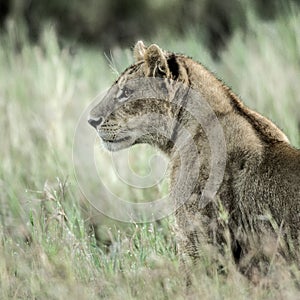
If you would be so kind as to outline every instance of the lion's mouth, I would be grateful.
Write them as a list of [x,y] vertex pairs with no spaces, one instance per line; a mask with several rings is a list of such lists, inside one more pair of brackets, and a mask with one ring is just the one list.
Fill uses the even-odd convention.
[[103,130],[99,129],[101,130],[97,130],[99,136],[105,148],[106,148],[110,151],[116,151],[127,148],[133,144],[135,139],[125,130],[117,130],[119,131],[113,130]]
[[103,137],[100,135],[99,134],[100,138],[104,141],[102,142],[109,143],[120,143],[128,140],[131,138],[128,136],[123,137],[119,138],[109,138]]

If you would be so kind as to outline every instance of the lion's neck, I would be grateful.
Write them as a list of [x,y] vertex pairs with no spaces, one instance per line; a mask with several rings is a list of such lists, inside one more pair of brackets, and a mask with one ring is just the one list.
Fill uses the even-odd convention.
[[[238,115],[248,123],[249,123],[256,135],[265,143],[284,142],[288,142],[288,139],[280,129],[269,120],[258,113],[248,108],[231,90],[231,89],[218,79],[202,65],[191,60],[190,59],[186,65],[188,69],[187,73],[191,74],[191,87],[199,92],[215,112],[217,116],[222,116],[231,113]],[[225,125],[230,126],[228,122]],[[236,127],[233,123],[232,127]]]

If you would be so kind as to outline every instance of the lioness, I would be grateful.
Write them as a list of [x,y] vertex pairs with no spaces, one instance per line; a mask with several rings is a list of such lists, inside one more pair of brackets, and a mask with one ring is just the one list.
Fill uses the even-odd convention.
[[[196,258],[200,255],[199,251],[201,242],[221,249],[226,245],[230,247],[237,266],[245,273],[250,272],[249,264],[257,259],[245,258],[256,247],[255,255],[261,251],[262,255],[267,255],[259,237],[273,237],[277,241],[282,239],[290,246],[273,248],[291,258],[298,243],[300,222],[300,151],[291,146],[286,135],[268,119],[245,106],[239,98],[221,81],[199,63],[186,56],[164,51],[154,44],[147,47],[139,40],[134,49],[135,63],[125,70],[110,89],[104,99],[91,110],[89,122],[96,130],[108,150],[115,151],[140,143],[148,143],[159,148],[170,158],[171,170],[171,190],[176,189],[172,195],[179,204],[175,212],[180,253],[187,257]],[[197,107],[193,105],[189,111],[185,110],[191,100],[187,95],[192,88],[209,105],[222,129],[226,147],[224,151],[224,173],[216,191],[206,203],[199,204],[206,182],[210,176],[211,156],[209,137],[203,127],[215,128],[209,116],[201,125],[193,113]],[[175,188],[183,161],[182,157],[188,157],[187,171],[198,167],[196,181],[191,185],[187,177],[186,184],[191,190],[189,197],[180,203],[180,187]],[[145,93],[141,93],[131,101],[136,89],[128,83],[141,79],[156,78],[160,79],[155,89],[162,92],[161,100]],[[179,152],[175,145],[182,134],[179,129],[184,127],[190,137],[184,145],[195,144],[194,151],[190,152],[183,146]],[[143,115],[149,116],[143,119]]]

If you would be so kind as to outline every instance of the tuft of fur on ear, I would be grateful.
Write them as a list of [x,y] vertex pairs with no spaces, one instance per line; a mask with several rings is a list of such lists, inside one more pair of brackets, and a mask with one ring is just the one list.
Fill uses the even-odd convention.
[[141,40],[137,42],[135,46],[133,51],[134,55],[135,61],[138,62],[142,60],[144,60],[145,52],[146,52],[146,48],[143,42],[143,40],[142,42]]
[[151,44],[146,50],[144,57],[148,69],[147,71],[147,75],[150,76],[159,76],[164,75],[168,77],[169,77],[170,73],[166,57],[164,53],[156,44]]

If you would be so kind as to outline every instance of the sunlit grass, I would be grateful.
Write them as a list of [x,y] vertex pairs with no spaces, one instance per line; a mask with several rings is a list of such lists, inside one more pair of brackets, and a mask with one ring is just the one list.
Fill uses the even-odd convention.
[[[184,299],[185,285],[180,274],[171,217],[156,224],[125,224],[109,219],[93,211],[78,189],[73,171],[72,156],[72,143],[75,129],[80,114],[99,92],[110,86],[118,73],[132,61],[130,50],[114,49],[108,61],[100,50],[81,47],[59,46],[55,33],[51,28],[46,29],[37,45],[30,44],[22,30],[10,23],[9,32],[0,36],[0,134],[2,143],[0,149],[1,164],[0,171],[0,299],[14,298],[93,299],[99,298],[120,299]],[[224,79],[244,100],[247,104],[275,121],[287,134],[294,145],[300,146],[299,132],[300,56],[300,15],[295,13],[288,18],[268,23],[251,20],[252,27],[248,34],[236,32],[218,62],[213,61],[193,32],[188,33],[186,39],[178,40],[172,37],[158,44],[167,49],[187,54],[202,62]],[[272,299],[276,298],[295,299],[297,291],[286,273],[287,267],[271,280],[271,286],[277,289],[267,289],[264,285],[252,286],[228,263],[228,268],[232,270],[227,278],[216,273],[211,277],[204,275],[205,266],[210,260],[209,255],[195,278],[195,285],[189,292],[202,299]],[[107,155],[102,156],[99,149],[99,170],[117,194],[125,193],[132,203],[154,198],[167,192],[166,186],[143,191],[128,187],[123,189],[116,174],[111,170]],[[136,147],[131,154],[137,156],[132,163],[132,171],[142,176],[147,175],[149,170],[149,157],[154,153],[146,148]]]

